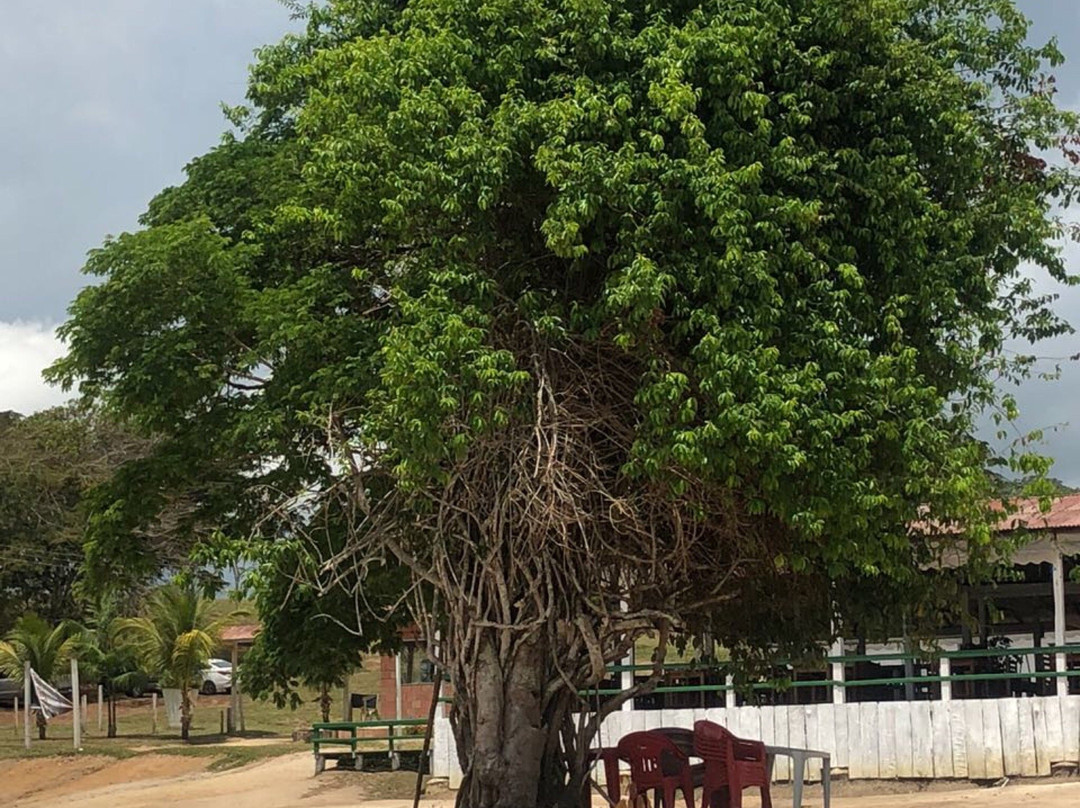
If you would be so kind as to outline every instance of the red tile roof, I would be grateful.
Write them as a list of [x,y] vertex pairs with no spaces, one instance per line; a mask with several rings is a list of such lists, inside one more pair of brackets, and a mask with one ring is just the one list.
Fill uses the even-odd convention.
[[222,642],[229,643],[249,643],[253,641],[257,633],[261,630],[261,626],[257,624],[251,624],[249,625],[240,625],[228,626],[222,631],[221,638]]
[[1052,499],[1049,511],[1041,511],[1039,499],[1020,500],[1016,504],[1017,510],[1003,518],[999,525],[999,530],[1007,531],[1022,527],[1034,530],[1080,528],[1080,494],[1073,494]]

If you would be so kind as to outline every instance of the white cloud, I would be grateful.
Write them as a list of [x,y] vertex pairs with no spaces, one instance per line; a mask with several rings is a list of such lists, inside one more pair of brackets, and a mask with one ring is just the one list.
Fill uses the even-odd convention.
[[41,375],[43,370],[64,353],[64,347],[57,337],[53,326],[39,322],[0,322],[0,411],[13,410],[26,415],[62,403],[68,396],[60,390],[46,384]]

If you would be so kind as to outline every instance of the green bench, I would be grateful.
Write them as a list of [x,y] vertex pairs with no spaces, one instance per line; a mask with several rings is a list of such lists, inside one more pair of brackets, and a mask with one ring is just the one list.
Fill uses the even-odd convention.
[[[400,768],[400,755],[402,742],[408,739],[419,740],[418,736],[402,734],[401,730],[420,727],[427,728],[427,719],[402,719],[397,720],[376,720],[353,722],[325,722],[312,724],[312,739],[316,775],[324,771],[326,760],[351,760],[356,770],[363,770],[364,755],[385,756],[389,758],[391,770]],[[363,730],[381,730],[386,732],[382,735],[362,737],[357,733]],[[338,733],[349,732],[348,737],[340,737]],[[421,760],[419,766],[423,766],[428,762]]]

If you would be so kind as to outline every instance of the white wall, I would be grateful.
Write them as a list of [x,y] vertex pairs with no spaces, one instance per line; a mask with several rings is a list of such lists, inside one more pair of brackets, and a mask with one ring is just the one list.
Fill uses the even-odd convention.
[[[695,720],[707,719],[723,725],[741,737],[761,740],[770,745],[799,747],[831,752],[833,769],[845,770],[852,779],[932,778],[939,779],[996,779],[1006,776],[1049,776],[1052,764],[1063,762],[1080,763],[1080,696],[1064,697],[844,704],[618,712],[609,716],[601,729],[599,745],[612,746],[627,732],[662,727],[692,727]],[[448,718],[438,718],[433,739],[433,775],[450,777],[452,787],[461,779]],[[791,772],[787,761],[779,757],[774,774],[777,780],[789,779]],[[811,762],[810,779],[820,777],[820,766]]]

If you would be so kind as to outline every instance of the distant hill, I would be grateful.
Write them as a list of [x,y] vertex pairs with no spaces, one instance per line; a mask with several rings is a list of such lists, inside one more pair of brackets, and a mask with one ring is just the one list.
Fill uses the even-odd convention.
[[[1031,477],[1011,479],[995,472],[989,472],[994,485],[995,496],[1005,499],[1012,498],[1023,495],[1026,487],[1032,483],[1035,478]],[[1070,486],[1056,478],[1048,477],[1043,481],[1051,486],[1050,496],[1062,496],[1080,493],[1080,488]]]

